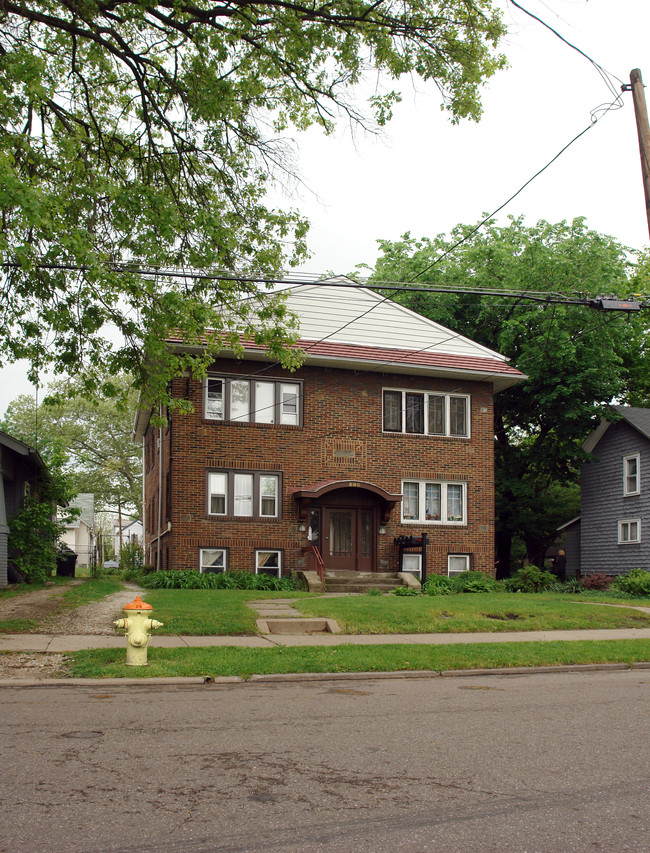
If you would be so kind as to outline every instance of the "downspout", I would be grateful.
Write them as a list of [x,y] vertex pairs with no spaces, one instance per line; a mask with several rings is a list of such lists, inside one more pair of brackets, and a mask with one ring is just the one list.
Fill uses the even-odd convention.
[[[157,521],[157,544],[156,571],[160,571],[161,553],[161,549],[160,545],[161,539],[162,515],[162,430],[159,425],[158,430],[158,494]],[[162,407],[160,404],[159,411],[160,423],[162,423]]]

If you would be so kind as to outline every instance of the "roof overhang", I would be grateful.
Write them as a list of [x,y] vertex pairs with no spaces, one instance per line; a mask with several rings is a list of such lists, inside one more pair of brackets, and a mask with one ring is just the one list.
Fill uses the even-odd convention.
[[298,504],[300,519],[307,519],[310,508],[313,502],[324,497],[331,492],[343,489],[353,489],[370,493],[380,500],[382,509],[381,522],[387,523],[395,505],[402,501],[402,495],[397,493],[391,493],[376,484],[367,481],[332,479],[308,485],[303,488],[296,488],[289,491]]
[[36,469],[44,472],[48,471],[47,466],[37,450],[5,433],[0,431],[0,445],[8,449],[21,456],[27,457],[29,461]]
[[[467,356],[450,353],[380,347],[373,347],[329,341],[298,340],[295,347],[303,352],[305,365],[361,371],[442,377],[490,383],[495,393],[524,381],[527,376],[509,364],[506,358]],[[243,359],[256,361],[268,361],[270,356],[263,346],[245,340],[243,344]],[[178,339],[170,338],[168,342],[177,351],[200,354],[204,348],[199,345],[187,345]],[[242,354],[225,348],[218,356],[240,358]]]

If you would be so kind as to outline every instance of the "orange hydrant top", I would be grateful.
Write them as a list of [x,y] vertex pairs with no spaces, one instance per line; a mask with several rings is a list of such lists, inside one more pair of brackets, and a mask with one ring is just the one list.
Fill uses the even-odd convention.
[[125,605],[124,610],[153,610],[153,607],[149,604],[143,601],[140,596],[136,596],[133,602]]

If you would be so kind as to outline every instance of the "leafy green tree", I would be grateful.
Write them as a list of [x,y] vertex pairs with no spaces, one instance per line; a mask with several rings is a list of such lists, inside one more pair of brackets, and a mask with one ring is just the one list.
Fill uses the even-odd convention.
[[111,398],[90,400],[79,394],[75,384],[61,380],[53,382],[49,387],[50,399],[37,407],[33,397],[21,395],[9,404],[1,429],[41,450],[54,447],[60,448],[63,455],[61,463],[75,492],[92,492],[95,496],[95,510],[100,511],[124,511],[140,517],[142,492],[141,447],[131,442],[137,395],[128,376],[122,375],[111,380],[115,395]]
[[[253,279],[304,259],[307,224],[296,212],[268,209],[264,202],[268,180],[292,170],[292,156],[279,135],[291,126],[302,129],[317,123],[328,133],[340,114],[355,124],[369,121],[355,106],[352,89],[371,72],[379,82],[369,102],[374,121],[382,126],[399,96],[391,87],[414,74],[436,84],[453,121],[480,116],[479,86],[505,63],[495,48],[505,29],[490,0],[336,0],[326,3],[177,0],[170,2],[34,0],[4,0],[0,14],[0,249],[4,271],[0,286],[0,352],[5,360],[28,358],[34,376],[44,364],[71,375],[85,367],[89,390],[97,384],[97,373],[128,371],[158,399],[165,398],[168,378],[180,369],[204,370],[207,362],[190,353],[173,357],[161,343],[173,331],[189,345],[205,342],[206,328],[217,330],[208,342],[214,349],[240,340],[227,332],[235,327],[269,347],[273,356],[295,365],[287,344],[294,339],[280,297],[261,296]],[[235,279],[163,275],[171,266],[232,271]],[[136,273],[141,266],[159,271],[144,277]]]
[[[26,497],[22,508],[9,522],[9,558],[19,577],[29,583],[43,582],[51,576],[56,567],[59,540],[67,525],[78,511],[67,509],[67,505],[74,493],[62,468],[63,456],[58,447],[54,446],[42,455],[49,469],[40,478],[34,489]],[[57,506],[61,509],[57,515]]]
[[[372,281],[411,281],[451,289],[510,292],[510,298],[472,293],[406,293],[396,297],[401,303],[506,356],[528,377],[526,381],[495,396],[497,552],[499,574],[508,574],[513,537],[520,537],[526,545],[528,559],[537,564],[560,523],[575,514],[575,485],[585,454],[580,445],[612,400],[633,401],[648,390],[648,380],[642,369],[650,357],[647,315],[628,316],[614,313],[599,313],[591,308],[530,301],[525,298],[527,291],[592,298],[605,293],[627,297],[639,285],[626,249],[611,238],[588,229],[583,219],[552,224],[542,221],[531,227],[514,217],[503,228],[492,222],[472,235],[473,227],[460,225],[448,236],[417,240],[406,234],[399,242],[380,241],[382,254],[374,271]],[[557,509],[563,509],[568,513],[563,519]]]

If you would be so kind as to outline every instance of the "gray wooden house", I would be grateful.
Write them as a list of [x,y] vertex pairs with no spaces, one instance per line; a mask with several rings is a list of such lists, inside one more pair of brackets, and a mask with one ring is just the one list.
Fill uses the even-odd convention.
[[[600,424],[587,439],[583,446],[597,460],[584,463],[581,474],[581,517],[570,523],[573,534],[579,524],[579,564],[582,575],[596,573],[613,575],[622,574],[636,568],[650,569],[650,408],[638,408],[623,406],[611,406],[612,410],[619,417],[614,420],[602,419]],[[573,562],[575,554],[570,555],[567,546],[567,563]]]
[[9,520],[19,512],[22,507],[25,497],[47,471],[46,465],[36,450],[7,434],[0,431],[0,587],[7,586],[9,557],[8,552]]

